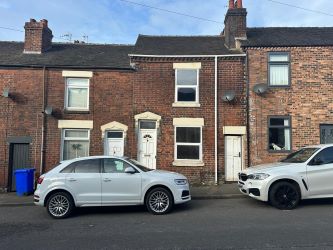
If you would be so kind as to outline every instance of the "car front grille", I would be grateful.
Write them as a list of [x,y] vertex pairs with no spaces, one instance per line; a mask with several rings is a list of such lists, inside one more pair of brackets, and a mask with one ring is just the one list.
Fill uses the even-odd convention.
[[247,175],[243,173],[239,173],[238,178],[239,176],[239,180],[245,181],[249,178],[248,177]]

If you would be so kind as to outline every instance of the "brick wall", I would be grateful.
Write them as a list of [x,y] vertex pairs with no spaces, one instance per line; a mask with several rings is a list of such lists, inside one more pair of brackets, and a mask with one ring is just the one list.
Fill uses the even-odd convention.
[[[290,48],[261,48],[248,50],[249,60],[250,96],[250,120],[251,142],[251,155],[252,165],[263,163],[272,162],[286,156],[286,153],[272,153],[268,152],[268,133],[267,120],[269,115],[290,115],[292,127],[292,149],[295,150],[303,146],[320,143],[320,133],[319,126],[326,123],[333,124],[333,98],[332,94],[333,88],[333,67],[332,63],[333,57],[333,51],[332,47],[292,47]],[[291,86],[288,88],[272,88],[262,97],[255,94],[252,90],[254,85],[258,83],[267,83],[267,67],[268,51],[286,51],[290,52],[291,60]]]
[[32,137],[32,143],[30,146],[30,157],[31,167],[36,167],[38,172],[40,161],[40,141],[41,137],[42,109],[42,92],[43,74],[42,70],[25,69],[15,70],[8,70],[0,69],[0,88],[1,92],[5,88],[9,88],[11,98],[0,97],[0,164],[0,187],[6,187],[8,178],[9,145],[7,142],[7,138],[13,136],[28,136]]
[[[201,183],[213,183],[215,171],[214,163],[214,59],[202,59],[202,67],[200,71],[199,90],[201,107],[197,108],[171,107],[175,99],[175,71],[173,67],[173,62],[184,62],[175,60],[157,61],[136,60],[137,71],[94,71],[93,76],[90,80],[90,112],[69,112],[64,110],[65,86],[65,79],[62,75],[62,70],[50,69],[45,69],[46,101],[45,105],[53,107],[53,115],[45,117],[45,152],[44,171],[50,170],[61,160],[61,131],[58,127],[58,120],[93,120],[93,128],[90,135],[90,155],[100,155],[104,153],[104,143],[100,126],[115,121],[125,124],[128,128],[125,144],[125,155],[135,158],[137,157],[137,137],[134,116],[147,111],[155,113],[162,117],[157,146],[157,168],[180,172],[189,177],[192,182]],[[13,69],[0,71],[0,90],[9,87],[14,99],[1,98],[0,123],[1,140],[0,145],[0,186],[6,186],[8,174],[8,154],[9,146],[6,142],[7,136],[31,136],[33,140],[31,147],[31,163],[39,173],[40,165],[40,154],[42,123],[42,105],[43,69]],[[242,58],[219,59],[218,84],[219,93],[218,108],[218,140],[219,152],[218,172],[219,180],[223,180],[224,170],[224,143],[223,126],[245,126],[245,102],[244,63]],[[174,158],[174,134],[173,119],[182,117],[193,118],[204,118],[205,122],[203,129],[203,155],[204,167],[176,167],[172,165]],[[232,103],[222,102],[221,97],[226,90],[235,90],[237,94],[236,101]]]

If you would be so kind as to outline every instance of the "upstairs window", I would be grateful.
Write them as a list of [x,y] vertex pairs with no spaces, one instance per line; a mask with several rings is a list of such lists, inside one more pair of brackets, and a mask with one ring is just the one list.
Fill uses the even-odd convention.
[[269,150],[274,151],[290,151],[291,149],[291,134],[290,117],[286,116],[288,117],[270,117],[269,120]]
[[175,94],[176,98],[176,102],[194,102],[198,103],[199,101],[199,87],[198,89],[199,83],[199,70],[197,69],[176,69],[176,92]]
[[270,53],[269,54],[269,60],[268,64],[269,72],[269,86],[275,87],[286,86],[290,86],[290,54],[287,52],[272,52]]
[[89,79],[83,78],[67,78],[66,81],[66,97],[65,106],[67,110],[85,111],[89,110]]

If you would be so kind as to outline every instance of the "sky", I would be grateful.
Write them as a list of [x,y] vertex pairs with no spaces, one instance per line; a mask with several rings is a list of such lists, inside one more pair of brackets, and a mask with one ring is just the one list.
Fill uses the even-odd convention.
[[[0,0],[0,27],[6,27],[23,31],[24,23],[31,18],[38,20],[45,19],[49,20],[49,26],[53,32],[55,42],[66,42],[64,35],[71,34],[73,40],[84,40],[83,36],[88,36],[88,42],[95,43],[134,44],[138,34],[155,35],[219,35],[223,29],[223,22],[227,10],[228,0],[130,0],[130,1],[178,12],[215,21],[211,22],[174,14],[133,4],[120,0],[28,0]],[[327,15],[311,12],[277,3],[271,0],[243,0],[243,4],[248,10],[248,27],[297,26],[333,26],[333,0],[275,0],[283,3],[295,5],[300,7],[332,14]],[[0,41],[24,41],[24,32],[0,29]]]

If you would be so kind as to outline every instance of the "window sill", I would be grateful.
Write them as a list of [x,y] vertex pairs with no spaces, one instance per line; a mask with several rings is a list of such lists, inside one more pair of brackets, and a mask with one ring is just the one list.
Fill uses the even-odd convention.
[[203,161],[193,160],[175,160],[172,164],[174,165],[172,166],[189,167],[201,167],[205,166],[204,162]]
[[200,103],[194,102],[176,102],[172,104],[172,107],[201,107]]
[[279,88],[291,88],[291,87],[290,83],[289,85],[268,85],[268,88],[274,89]]
[[71,110],[66,109],[65,108],[64,113],[69,114],[88,114],[91,112],[88,110],[73,110],[69,109]]
[[268,150],[269,153],[277,154],[278,153],[285,154],[286,153],[290,153],[293,151],[291,150]]

